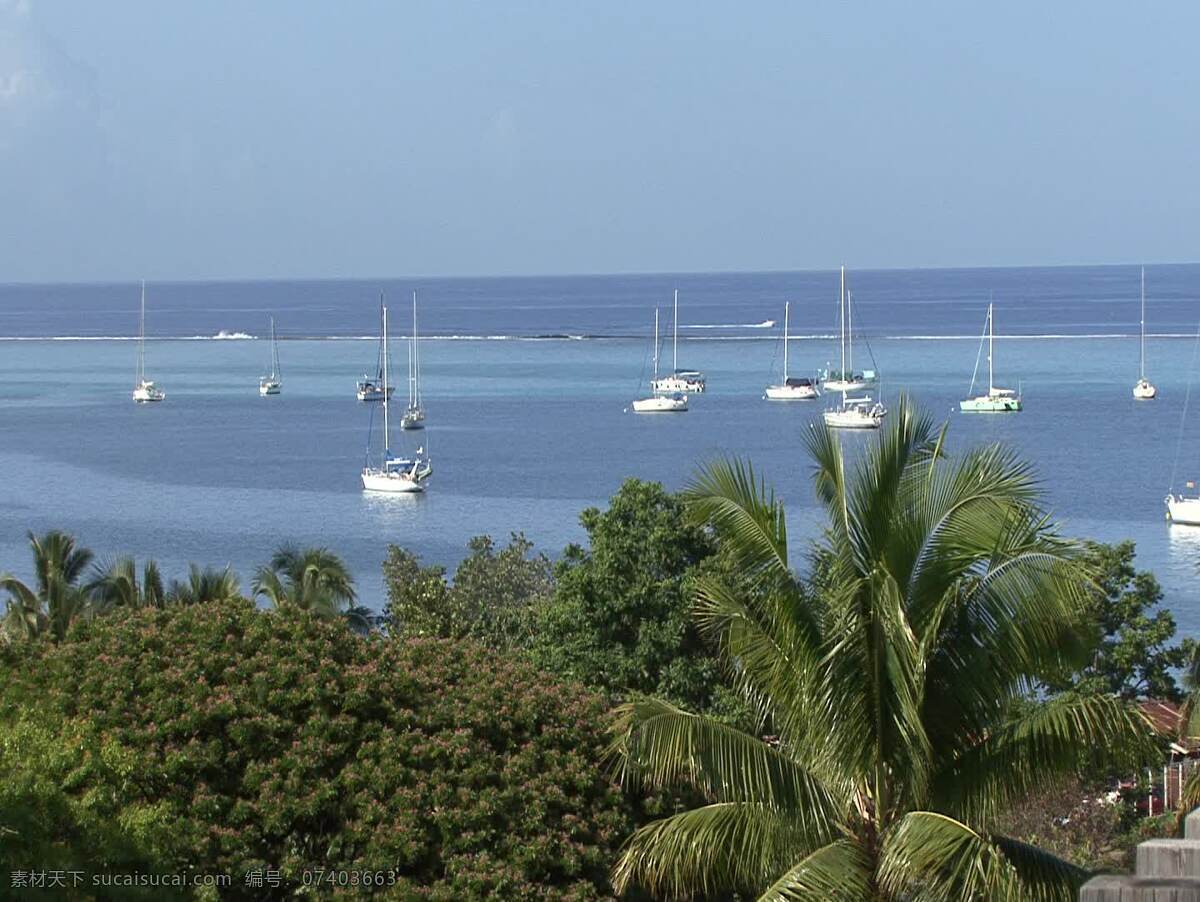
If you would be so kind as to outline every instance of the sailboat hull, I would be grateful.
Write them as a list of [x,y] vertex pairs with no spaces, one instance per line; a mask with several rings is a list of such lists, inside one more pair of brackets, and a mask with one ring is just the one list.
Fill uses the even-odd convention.
[[634,401],[632,405],[634,411],[640,413],[661,413],[684,412],[688,411],[688,402],[686,397],[681,395],[673,396],[658,396]]
[[132,394],[133,401],[140,404],[147,403],[162,402],[165,398],[165,393],[152,382],[143,382],[135,388]]
[[1019,397],[999,397],[982,396],[960,401],[960,412],[983,412],[987,413],[1018,412],[1022,410],[1022,403]]
[[392,472],[385,472],[377,470],[364,470],[361,477],[364,490],[392,494],[414,494],[424,492],[423,482],[414,480],[405,473]]
[[1151,400],[1156,398],[1157,392],[1156,387],[1152,384],[1145,380],[1141,380],[1133,387],[1133,398],[1136,400]]
[[769,400],[785,401],[810,400],[818,398],[818,393],[814,385],[775,385],[766,388],[764,397]]
[[259,388],[259,393],[262,397],[277,395],[281,394],[281,382],[261,382]]
[[1184,525],[1200,526],[1200,498],[1186,498],[1182,496],[1169,495],[1164,499],[1168,509],[1167,518],[1173,523]]

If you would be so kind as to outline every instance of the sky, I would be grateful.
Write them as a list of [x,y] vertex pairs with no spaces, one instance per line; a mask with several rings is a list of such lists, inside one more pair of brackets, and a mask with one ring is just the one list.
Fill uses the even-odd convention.
[[377,2],[0,0],[0,281],[292,278],[829,269],[843,262],[858,268],[1193,261],[1200,214],[1200,68],[1194,48],[1200,17],[1198,4],[1039,3],[625,2]]

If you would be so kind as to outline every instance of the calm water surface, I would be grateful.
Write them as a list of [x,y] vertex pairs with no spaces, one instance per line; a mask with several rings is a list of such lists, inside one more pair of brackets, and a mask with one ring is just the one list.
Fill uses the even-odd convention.
[[[246,581],[281,541],[327,545],[349,560],[367,604],[382,605],[380,563],[389,542],[407,546],[429,561],[454,565],[471,535],[522,530],[551,554],[582,537],[577,513],[604,500],[630,475],[682,487],[700,462],[728,453],[750,456],[787,502],[793,538],[816,535],[820,522],[800,437],[825,403],[771,404],[760,399],[781,360],[776,327],[785,298],[793,301],[792,373],[809,373],[831,359],[837,307],[834,273],[583,278],[219,284],[149,286],[147,369],[169,393],[162,405],[134,406],[129,399],[136,347],[125,338],[136,329],[136,286],[0,286],[0,335],[28,340],[0,342],[0,569],[30,577],[24,531],[65,527],[105,558],[120,553],[157,557],[169,575],[182,575],[189,561],[234,566]],[[1162,498],[1170,483],[1200,476],[1200,416],[1180,423],[1196,342],[1186,337],[1152,337],[1147,349],[1160,400],[1136,405],[1129,395],[1137,370],[1137,268],[1099,268],[875,272],[852,275],[859,317],[890,401],[907,391],[938,417],[951,420],[950,450],[993,439],[1009,443],[1035,463],[1049,505],[1071,534],[1108,541],[1129,537],[1138,542],[1139,566],[1156,571],[1184,630],[1200,630],[1200,610],[1193,591],[1200,565],[1200,531],[1164,523]],[[402,308],[413,286],[422,291],[422,330],[436,337],[421,349],[430,429],[416,436],[434,455],[435,477],[426,496],[372,497],[358,483],[373,411],[353,399],[354,382],[375,360],[370,340],[313,340],[371,334],[381,288]],[[668,303],[673,285],[681,289],[681,364],[705,370],[710,388],[683,416],[640,417],[624,412],[648,370],[652,305]],[[956,405],[968,388],[989,293],[997,306],[997,382],[1024,389],[1026,411],[1012,416],[962,415]],[[1200,266],[1148,268],[1148,324],[1155,335],[1191,336],[1200,317]],[[268,311],[279,321],[284,388],[280,398],[258,398],[257,379],[268,359],[266,341],[176,340],[225,332],[264,333]],[[544,335],[602,336],[580,340],[446,340],[462,335],[525,337]],[[396,342],[392,363],[404,370],[404,343]],[[846,444],[863,444],[870,436],[848,434]],[[88,336],[95,340],[47,340],[52,336]]]

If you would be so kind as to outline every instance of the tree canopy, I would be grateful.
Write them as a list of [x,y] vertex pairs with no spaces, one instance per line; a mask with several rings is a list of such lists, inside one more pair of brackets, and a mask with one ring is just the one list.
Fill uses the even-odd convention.
[[357,637],[342,621],[305,613],[262,611],[240,601],[152,610],[127,609],[75,625],[69,642],[7,649],[0,663],[6,691],[0,711],[6,741],[0,744],[0,765],[6,776],[0,796],[0,851],[5,867],[26,867],[35,852],[67,867],[242,874],[253,868],[280,868],[283,888],[232,889],[245,898],[285,897],[300,888],[305,867],[395,872],[384,894],[396,898],[589,898],[609,894],[608,867],[632,825],[628,803],[597,765],[604,745],[604,702],[580,687],[555,680],[520,661],[498,657],[475,643]]

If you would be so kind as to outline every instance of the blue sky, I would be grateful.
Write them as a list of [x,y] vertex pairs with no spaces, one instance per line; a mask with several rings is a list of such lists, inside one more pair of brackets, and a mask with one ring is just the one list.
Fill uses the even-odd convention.
[[582,3],[228,2],[179,3],[0,0],[0,281],[307,277],[729,270],[985,265],[1194,260],[1200,209],[1200,79],[1194,53],[1200,7],[1102,3],[908,4],[625,2]]

